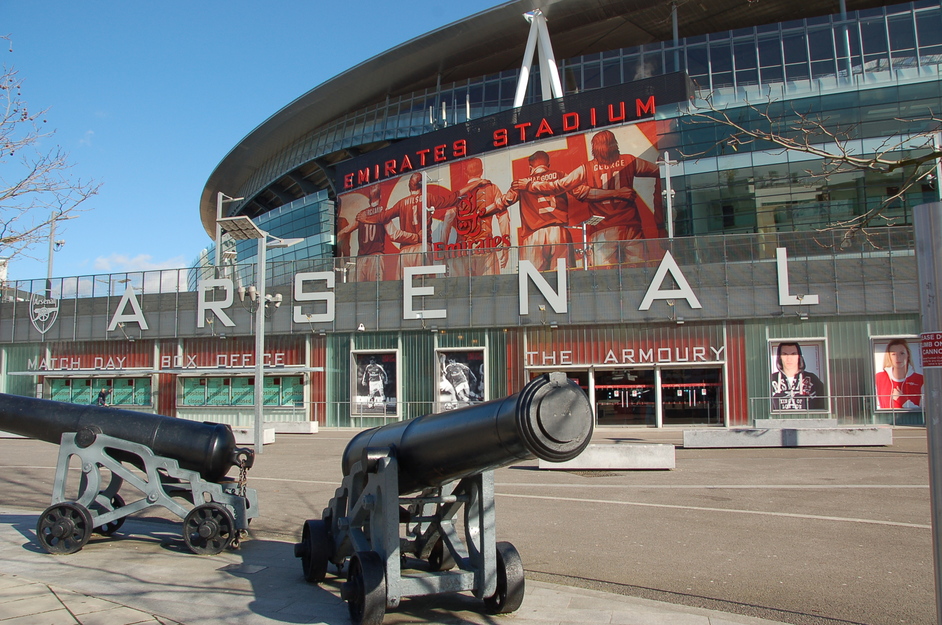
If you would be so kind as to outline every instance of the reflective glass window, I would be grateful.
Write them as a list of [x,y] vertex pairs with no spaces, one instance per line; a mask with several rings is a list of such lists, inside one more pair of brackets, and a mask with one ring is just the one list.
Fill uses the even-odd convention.
[[602,80],[605,87],[621,84],[622,80],[621,75],[621,65],[620,60],[615,59],[613,60],[608,60],[603,63],[603,73]]
[[942,12],[938,11],[928,11],[916,13],[916,29],[919,47],[936,46],[942,45]]
[[894,68],[900,69],[909,67],[913,67],[917,65],[915,48],[916,44],[915,29],[911,14],[891,18],[888,22],[889,41]]
[[583,90],[594,89],[599,89],[602,85],[601,67],[599,62],[592,62],[584,65],[583,68]]
[[688,46],[686,51],[687,63],[687,71],[691,78],[697,81],[703,87],[709,87],[707,50],[705,46]]
[[736,42],[734,45],[735,66],[737,71],[747,69],[754,69],[758,67],[757,48],[755,42],[751,40]]
[[833,32],[828,28],[827,30],[816,30],[808,33],[808,46],[811,60],[815,61],[830,60],[834,58]]
[[888,68],[888,46],[885,22],[881,19],[864,21],[860,22],[860,32],[864,59],[865,71],[880,71]]
[[643,58],[643,73],[642,78],[646,78],[663,74],[662,63],[662,59],[660,54],[646,54]]

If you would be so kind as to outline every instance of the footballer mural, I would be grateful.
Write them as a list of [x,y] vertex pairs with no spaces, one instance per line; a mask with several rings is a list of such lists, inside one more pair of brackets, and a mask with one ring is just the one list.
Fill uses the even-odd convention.
[[[551,138],[406,173],[341,195],[338,210],[339,237],[342,254],[356,256],[358,281],[402,279],[402,267],[444,264],[452,277],[516,273],[518,259],[531,261],[539,271],[554,270],[561,258],[568,267],[602,267],[649,260],[642,240],[666,237],[660,189],[656,123],[649,121]],[[422,210],[423,175],[427,208]]]

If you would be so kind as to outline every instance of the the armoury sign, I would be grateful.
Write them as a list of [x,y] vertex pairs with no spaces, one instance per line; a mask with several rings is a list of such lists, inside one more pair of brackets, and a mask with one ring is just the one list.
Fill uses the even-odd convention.
[[335,169],[335,188],[341,193],[430,166],[532,142],[654,117],[656,107],[688,100],[693,94],[692,84],[684,72],[665,75],[567,96],[563,98],[529,105],[461,123],[396,143],[390,146],[338,164]]
[[[336,272],[302,272],[294,275],[292,295],[292,319],[295,324],[332,323],[336,317]],[[568,313],[569,295],[566,259],[558,259],[555,272],[542,274],[531,261],[520,260],[518,264],[518,315],[529,315],[531,291],[534,287],[556,314]],[[637,304],[637,311],[648,311],[657,300],[684,302],[692,309],[701,309],[702,305],[694,289],[670,252],[666,251],[660,261],[643,296]],[[422,298],[436,295],[434,286],[420,286],[426,276],[444,276],[448,268],[443,265],[404,267],[402,285],[402,320],[448,319],[448,309],[420,309]],[[236,326],[228,311],[235,303],[236,288],[232,278],[202,279],[198,284],[196,317],[198,329],[215,319],[227,328]],[[146,315],[133,288],[128,287],[110,318],[109,332],[122,324],[137,324],[142,331],[149,329]],[[786,248],[778,248],[776,258],[778,301],[779,306],[817,305],[819,297],[811,293],[798,296],[790,294]],[[698,359],[703,355],[693,354],[693,361]],[[555,273],[555,285],[551,284]]]
[[53,326],[58,316],[59,308],[59,300],[34,293],[31,299],[29,308],[31,321],[36,330],[44,334]]

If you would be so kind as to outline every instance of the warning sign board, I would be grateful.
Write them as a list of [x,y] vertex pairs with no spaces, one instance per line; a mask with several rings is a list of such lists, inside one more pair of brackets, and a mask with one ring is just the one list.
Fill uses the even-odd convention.
[[942,367],[942,332],[936,332],[932,333],[921,333],[921,344],[922,364],[924,368],[929,367]]

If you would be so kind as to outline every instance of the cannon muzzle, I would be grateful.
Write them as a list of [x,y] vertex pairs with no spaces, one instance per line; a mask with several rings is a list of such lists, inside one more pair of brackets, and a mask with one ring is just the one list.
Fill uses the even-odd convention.
[[219,482],[235,464],[241,462],[251,466],[253,454],[247,450],[237,448],[234,435],[229,425],[197,422],[189,420],[93,405],[74,404],[0,393],[0,430],[53,443],[58,445],[64,432],[78,433],[85,430],[144,445],[158,455],[175,459],[182,468],[198,472],[206,481]]
[[399,493],[406,494],[535,457],[553,462],[562,462],[578,456],[590,442],[594,420],[586,393],[562,372],[553,372],[533,379],[518,393],[503,399],[473,405],[443,413],[426,415],[361,432],[352,439],[345,449],[342,460],[343,474],[348,475],[355,462],[363,460],[371,448],[393,449],[399,464]]

